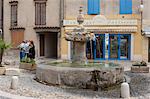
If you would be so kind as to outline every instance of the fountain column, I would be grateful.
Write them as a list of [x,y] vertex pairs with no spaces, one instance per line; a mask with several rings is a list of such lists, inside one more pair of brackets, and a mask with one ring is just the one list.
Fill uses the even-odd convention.
[[74,40],[73,45],[73,57],[72,62],[75,63],[80,63],[78,62],[82,63],[85,63],[86,61],[86,43],[84,42],[75,42]]
[[75,63],[85,63],[87,62],[86,55],[86,41],[90,39],[90,33],[86,32],[83,25],[84,19],[84,17],[82,13],[82,7],[80,7],[79,14],[77,18],[78,26],[74,28],[75,29],[71,32],[66,33],[65,35],[65,39],[68,41],[74,42],[73,43],[73,47],[72,51],[73,49],[73,54],[72,59],[73,57],[72,62]]

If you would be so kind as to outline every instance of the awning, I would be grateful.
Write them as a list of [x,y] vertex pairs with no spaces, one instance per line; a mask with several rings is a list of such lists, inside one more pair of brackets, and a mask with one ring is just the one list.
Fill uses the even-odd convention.
[[34,26],[34,31],[35,29],[36,33],[49,32],[60,32],[60,27],[53,27],[41,26],[36,26],[35,28]]
[[143,33],[145,37],[150,37],[150,27],[148,26],[144,26]]
[[[136,33],[138,29],[137,28],[136,26],[132,26],[128,27],[86,27],[84,28],[88,31],[97,32],[125,32]],[[70,32],[76,27],[65,27],[65,31],[67,32],[71,31]]]
[[144,31],[144,35],[147,37],[150,37],[150,31]]

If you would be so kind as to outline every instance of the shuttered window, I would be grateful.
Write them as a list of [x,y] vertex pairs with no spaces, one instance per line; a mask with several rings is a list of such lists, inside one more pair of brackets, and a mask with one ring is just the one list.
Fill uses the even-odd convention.
[[46,25],[46,2],[35,2],[35,25]]
[[132,14],[132,0],[120,0],[120,14]]
[[94,15],[100,14],[100,0],[88,0],[88,14],[93,15],[91,14],[96,14]]
[[17,18],[17,10],[18,6],[17,8],[17,3],[13,4],[11,6],[11,27],[17,26],[18,23]]

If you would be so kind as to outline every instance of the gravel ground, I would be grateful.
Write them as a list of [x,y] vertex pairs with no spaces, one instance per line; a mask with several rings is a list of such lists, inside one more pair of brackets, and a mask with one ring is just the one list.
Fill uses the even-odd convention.
[[[102,97],[109,98],[113,98],[115,99],[120,97],[120,86],[117,87],[117,88],[104,91],[98,90],[100,91],[95,91],[83,89],[70,88],[66,87],[50,86],[39,83],[34,80],[34,72],[31,72],[23,70],[20,76],[19,77],[19,85],[17,90],[14,90],[10,89],[11,77],[12,76],[0,76],[0,90],[14,94],[24,96],[28,96],[40,99],[53,99],[51,98],[58,99],[85,99],[98,98],[102,99]],[[146,94],[150,93],[150,74],[134,74],[129,72],[125,72],[127,75],[131,77],[131,84],[130,82],[131,90],[131,96],[134,97],[138,97],[143,96],[143,98],[141,99],[150,99]]]
[[0,99],[11,99],[6,97],[1,96],[0,95]]
[[98,92],[90,90],[80,89],[66,87],[48,86],[37,82],[33,79],[35,75],[27,71],[23,71],[19,77],[19,85],[17,90],[14,90],[10,89],[11,77],[12,76],[0,76],[0,90],[14,94],[16,94],[24,96],[28,96],[40,99],[53,99],[51,98],[58,99],[87,99],[103,97],[105,96],[110,97],[119,97],[119,91],[115,89],[116,90],[106,91],[102,91],[104,92],[98,91]]
[[149,97],[149,99],[150,99],[150,98],[150,97],[150,96],[146,95],[149,94],[150,94],[150,73],[145,74],[143,73],[136,73],[126,72],[127,75],[131,77],[130,88],[131,86],[131,95],[135,97],[140,96]]
[[[33,97],[39,99],[101,99],[105,98],[106,99],[110,98],[112,99],[116,99],[120,97],[120,86],[115,87],[117,88],[112,88],[108,90],[103,91],[99,90],[100,91],[95,91],[84,89],[79,89],[66,87],[60,86],[50,86],[42,84],[34,80],[35,72],[25,71],[26,70],[21,70],[21,73],[19,77],[19,85],[17,90],[10,89],[11,77],[12,76],[3,75],[5,76],[0,76],[0,90],[10,93],[23,96],[28,96]],[[124,66],[126,71],[125,74],[129,76],[131,79],[130,85],[131,89],[131,95],[132,97],[136,97],[136,99],[150,99],[150,73],[145,74],[139,73],[130,73],[132,72],[128,71],[130,66],[131,66],[131,62],[123,61],[122,64],[122,66]],[[5,67],[9,68],[11,67],[18,68],[18,61],[13,62],[14,58],[11,58],[5,57],[4,61],[9,60],[10,63],[11,61],[11,65],[8,65]],[[44,62],[43,58],[40,62],[40,60],[37,61],[40,63]],[[0,95],[0,99],[3,99],[3,96],[2,98]],[[6,98],[4,98],[4,99],[8,99]]]

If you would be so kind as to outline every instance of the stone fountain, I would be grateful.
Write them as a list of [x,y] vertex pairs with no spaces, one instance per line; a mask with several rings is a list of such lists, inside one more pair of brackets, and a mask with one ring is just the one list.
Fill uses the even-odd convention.
[[82,7],[80,7],[79,14],[77,18],[78,26],[74,28],[74,30],[66,33],[65,38],[68,42],[69,41],[73,42],[73,56],[72,63],[64,61],[65,62],[57,62],[59,61],[52,62],[48,64],[44,64],[37,66],[36,73],[36,78],[41,82],[45,82],[52,85],[62,85],[75,87],[80,88],[86,88],[95,90],[106,88],[119,83],[122,82],[123,78],[123,68],[117,65],[118,64],[101,63],[103,62],[93,63],[87,62],[86,53],[86,44],[87,40],[91,40],[95,38],[94,34],[86,31],[87,30],[83,27],[84,17],[82,13]]

